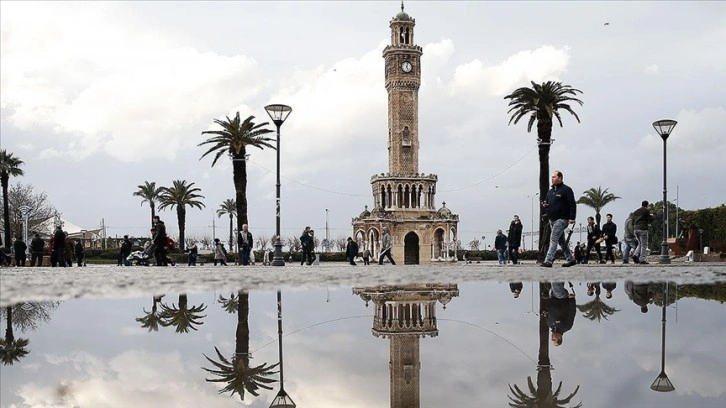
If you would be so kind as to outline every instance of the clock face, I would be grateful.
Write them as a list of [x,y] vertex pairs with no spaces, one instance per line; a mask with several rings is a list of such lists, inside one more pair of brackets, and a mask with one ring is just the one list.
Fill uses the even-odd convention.
[[412,64],[408,61],[404,61],[401,65],[401,67],[402,71],[408,73],[412,71]]

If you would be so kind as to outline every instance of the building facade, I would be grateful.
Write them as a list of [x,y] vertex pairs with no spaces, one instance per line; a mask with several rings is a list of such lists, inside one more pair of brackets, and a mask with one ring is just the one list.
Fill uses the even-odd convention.
[[405,13],[402,4],[401,11],[390,22],[391,44],[385,47],[383,54],[385,69],[385,86],[388,96],[388,172],[372,175],[371,180],[373,199],[373,208],[370,212],[367,205],[363,212],[352,220],[353,232],[360,248],[369,249],[375,258],[380,253],[382,229],[388,226],[393,240],[392,256],[397,263],[414,264],[455,260],[459,217],[447,208],[445,201],[437,211],[435,197],[438,177],[434,174],[425,174],[419,171],[419,147],[418,92],[421,82],[421,64],[422,48],[414,43],[415,20]]

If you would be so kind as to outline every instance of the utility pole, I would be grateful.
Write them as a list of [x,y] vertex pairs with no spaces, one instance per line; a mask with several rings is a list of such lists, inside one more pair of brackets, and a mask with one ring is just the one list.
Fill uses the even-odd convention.
[[329,211],[326,207],[325,211],[326,213],[325,232],[326,230],[325,241],[325,251],[329,253],[330,243],[329,232],[328,221],[328,217]]

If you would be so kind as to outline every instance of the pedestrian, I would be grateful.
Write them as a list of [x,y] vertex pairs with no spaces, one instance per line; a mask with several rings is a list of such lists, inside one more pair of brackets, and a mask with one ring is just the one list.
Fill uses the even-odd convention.
[[74,240],[68,238],[69,234],[67,231],[64,231],[65,239],[65,245],[64,249],[66,264],[68,267],[72,267],[75,255]]
[[370,249],[366,248],[363,253],[363,257],[364,265],[369,265],[370,263],[371,253]]
[[152,219],[154,227],[153,244],[154,242],[154,255],[156,262],[156,266],[168,266],[167,259],[166,251],[167,241],[167,235],[165,225],[163,221],[161,221],[159,216],[155,215]]
[[648,305],[652,303],[655,295],[655,291],[651,284],[652,283],[644,283],[636,284],[631,281],[626,281],[624,285],[624,290],[629,299],[639,306],[642,313],[648,313]]
[[196,266],[196,263],[198,255],[198,249],[197,242],[193,240],[191,246],[187,247],[184,251],[189,253],[188,260],[188,266]]
[[61,226],[59,224],[54,232],[53,239],[54,239],[52,247],[54,252],[51,255],[51,266],[57,266],[66,267],[65,256],[65,247],[66,235],[63,231]]
[[587,248],[585,254],[585,262],[583,263],[588,263],[592,249],[594,248],[595,250],[600,264],[604,264],[605,262],[602,258],[601,248],[600,244],[602,236],[602,232],[599,227],[595,222],[594,218],[590,216],[587,219]]
[[568,224],[574,225],[576,218],[576,203],[574,198],[574,194],[571,188],[563,183],[563,175],[561,171],[556,171],[551,175],[552,187],[548,192],[546,199],[542,204],[546,209],[551,228],[550,243],[548,251],[544,261],[540,266],[545,267],[551,267],[555,257],[558,245],[559,244],[562,248],[566,261],[562,266],[565,267],[570,267],[577,264],[568,246],[565,242],[565,230]]
[[359,248],[357,244],[352,238],[353,237],[348,237],[347,241],[346,250],[346,255],[351,265],[356,265],[355,260],[355,259],[358,255],[358,252]]
[[583,263],[583,253],[580,242],[578,241],[574,247],[573,252],[575,259],[576,263],[579,264]]
[[35,233],[30,245],[31,249],[31,266],[37,266],[41,267],[43,263],[43,257],[45,250],[45,244],[44,240],[40,237],[38,233]]
[[75,242],[74,253],[78,268],[84,266],[84,259],[85,257],[83,245],[81,241],[82,240],[76,239]]
[[646,260],[649,241],[648,230],[650,223],[655,219],[648,208],[649,202],[645,200],[641,202],[641,207],[633,212],[633,225],[635,237],[638,242],[638,244],[633,255],[633,259],[634,263],[645,264],[649,264]]
[[16,237],[13,243],[13,247],[15,259],[15,267],[24,267],[26,262],[27,257],[26,253],[27,249],[27,244],[20,238]]
[[227,256],[227,252],[224,246],[221,242],[219,238],[215,238],[214,241],[215,245],[214,254],[214,266],[217,266],[218,261],[221,266],[227,266],[226,260]]
[[615,289],[617,285],[615,282],[604,282],[603,281],[602,286],[606,291],[606,298],[609,299],[613,297],[612,293]]
[[512,282],[514,283],[509,283],[509,287],[511,292],[513,296],[513,298],[518,298],[520,295],[523,289],[523,283],[521,282]]
[[124,235],[120,248],[117,265],[120,266],[130,266],[130,262],[127,259],[130,255],[132,251],[132,243],[130,240],[128,235]]
[[609,260],[613,263],[615,263],[615,257],[613,251],[613,247],[618,241],[616,236],[617,232],[617,225],[612,221],[613,215],[608,213],[606,216],[606,223],[602,227],[602,232],[606,247],[605,262]]
[[624,229],[623,238],[625,245],[622,254],[622,258],[623,264],[629,264],[629,258],[631,254],[631,250],[635,249],[637,245],[637,242],[635,237],[633,220],[634,218],[634,214],[635,213],[631,212],[625,221]]
[[302,253],[301,266],[307,263],[307,265],[311,265],[313,261],[312,255],[313,245],[314,245],[312,236],[310,234],[311,230],[309,226],[306,226],[300,238],[301,247]]
[[250,253],[253,246],[253,238],[252,234],[248,230],[248,224],[242,224],[242,230],[238,232],[238,243],[240,251],[239,258],[240,256],[240,265],[250,265]]
[[499,265],[506,265],[505,253],[507,249],[507,236],[504,235],[501,229],[499,229],[495,238],[495,250],[497,251],[498,261]]
[[576,313],[576,303],[574,293],[569,293],[564,287],[564,282],[553,282],[550,295],[547,301],[547,323],[551,330],[551,341],[554,346],[560,346],[563,341],[563,337],[564,333],[572,329]]
[[508,234],[508,240],[509,256],[513,264],[518,264],[518,256],[519,248],[521,244],[521,240],[523,228],[522,224],[518,215],[514,215],[513,220],[510,224]]
[[379,258],[379,265],[383,265],[384,258],[387,257],[392,265],[397,265],[391,255],[392,247],[392,238],[389,231],[389,227],[383,227],[382,245],[382,249]]

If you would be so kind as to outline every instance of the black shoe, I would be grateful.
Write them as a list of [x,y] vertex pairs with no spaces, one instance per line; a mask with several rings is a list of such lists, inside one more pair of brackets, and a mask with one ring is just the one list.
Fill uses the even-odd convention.
[[577,262],[573,260],[572,260],[563,264],[562,267],[570,267],[576,265]]
[[544,262],[540,264],[540,267],[545,267],[550,268],[552,267],[552,263],[548,262]]
[[649,262],[643,260],[641,261],[637,262],[640,264],[649,264]]
[[633,263],[638,264],[639,262],[639,257],[637,256],[633,256],[632,259],[633,259]]
[[606,264],[606,261],[605,260],[601,260],[600,259],[599,264]]
[[629,264],[629,261],[627,260],[623,260],[623,262],[621,263],[625,264]]

